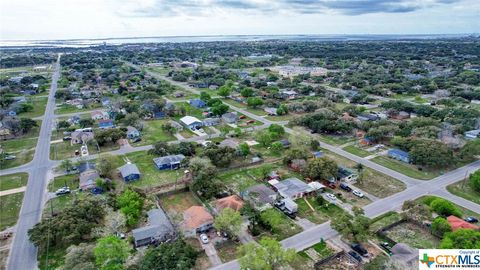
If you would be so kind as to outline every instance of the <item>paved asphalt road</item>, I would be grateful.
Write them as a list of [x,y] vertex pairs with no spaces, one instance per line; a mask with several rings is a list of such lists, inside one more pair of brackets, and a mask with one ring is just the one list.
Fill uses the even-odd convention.
[[28,169],[29,177],[19,218],[16,228],[8,262],[7,269],[16,270],[24,269],[27,270],[37,268],[37,248],[29,241],[27,233],[41,218],[42,211],[44,202],[47,178],[47,173],[50,168],[51,164],[49,157],[50,147],[50,140],[54,115],[55,103],[55,93],[57,89],[57,83],[60,72],[59,56],[55,67],[55,71],[52,78],[52,82],[44,118],[41,126],[40,133],[33,160],[27,167]]
[[[28,241],[27,230],[39,221],[43,206],[45,195],[47,175],[49,169],[61,162],[57,161],[50,161],[49,156],[51,131],[53,125],[55,102],[54,96],[60,69],[58,61],[52,81],[52,88],[49,94],[49,98],[33,162],[18,167],[1,171],[2,175],[18,172],[29,172],[29,179],[15,235],[7,268],[12,269],[35,269],[37,265],[36,254],[38,250]],[[365,212],[368,217],[374,217],[389,211],[399,209],[404,201],[413,199],[430,194],[440,196],[468,209],[480,213],[480,205],[448,193],[445,188],[449,184],[459,181],[471,172],[480,169],[480,161],[478,161],[428,181],[414,179],[365,159],[354,155],[332,145],[321,143],[322,147],[371,168],[393,177],[407,184],[407,189],[386,198],[377,200],[364,207]],[[293,248],[301,250],[318,242],[322,239],[328,239],[338,235],[327,222],[311,228],[282,241],[282,245],[286,248]],[[233,109],[265,124],[258,128],[265,128],[274,122],[237,107],[229,105]],[[126,147],[116,151],[112,151],[112,154],[125,154],[131,152],[150,149],[152,145],[139,147]],[[199,91],[185,84],[174,81],[167,77],[152,73],[151,75],[163,79],[197,94]],[[240,267],[237,260],[218,266],[212,269],[237,269]],[[188,140],[196,141],[208,138],[196,137]],[[296,133],[291,128],[285,128],[288,133]],[[93,154],[89,159],[97,157]]]

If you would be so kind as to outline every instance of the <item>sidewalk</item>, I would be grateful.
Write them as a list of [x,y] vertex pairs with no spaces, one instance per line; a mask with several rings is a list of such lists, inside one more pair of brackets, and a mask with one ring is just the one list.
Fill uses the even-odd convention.
[[26,186],[21,187],[17,188],[16,188],[3,191],[0,191],[0,196],[4,196],[17,193],[24,192],[26,190]]

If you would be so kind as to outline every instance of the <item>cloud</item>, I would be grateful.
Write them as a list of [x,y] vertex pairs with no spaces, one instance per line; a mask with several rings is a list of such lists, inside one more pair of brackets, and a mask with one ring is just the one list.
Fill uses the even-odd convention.
[[206,16],[214,14],[219,11],[238,11],[252,13],[274,14],[281,13],[312,14],[335,13],[349,15],[359,15],[373,13],[405,13],[440,5],[445,5],[455,3],[462,0],[279,0],[275,1],[263,0],[139,0],[134,3],[128,0],[115,1],[115,6],[119,7],[117,11],[121,16],[136,17],[166,17],[182,15],[195,16]]

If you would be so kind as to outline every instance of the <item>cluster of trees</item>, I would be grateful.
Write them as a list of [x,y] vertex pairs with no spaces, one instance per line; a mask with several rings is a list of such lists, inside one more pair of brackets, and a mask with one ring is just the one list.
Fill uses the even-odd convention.
[[216,98],[212,98],[209,94],[205,92],[201,92],[200,97],[200,99],[204,101],[211,109],[211,111],[214,115],[219,116],[223,115],[224,113],[228,112],[229,108],[228,106],[223,103],[220,99]]
[[101,199],[94,197],[80,197],[71,204],[63,209],[55,215],[45,218],[28,231],[29,238],[36,246],[42,249],[48,247],[61,247],[73,244],[79,244],[87,239],[91,239],[93,230],[101,225],[105,213],[104,208],[104,203]]
[[307,115],[300,118],[296,121],[295,120],[296,124],[307,127],[313,131],[317,133],[336,134],[344,134],[351,133],[355,125],[352,122],[346,121],[340,118],[338,114],[328,109],[322,109],[314,114]]
[[354,215],[353,217],[347,213],[343,213],[340,215],[332,219],[332,223],[331,224],[332,228],[336,230],[341,234],[349,239],[353,239],[357,242],[361,242],[365,241],[368,237],[371,220],[364,215],[364,210],[358,207],[353,207],[353,211]]
[[149,150],[149,154],[157,156],[164,156],[171,155],[182,154],[186,156],[192,156],[196,154],[196,146],[197,144],[193,142],[181,142],[177,144],[169,144],[165,142],[159,141],[154,144],[152,149]]
[[101,129],[96,131],[94,137],[97,142],[100,146],[116,143],[118,140],[126,138],[126,132],[124,129],[118,128],[112,128],[108,129]]
[[132,227],[136,225],[141,215],[142,210],[144,202],[144,198],[138,193],[130,189],[126,189],[122,194],[118,196],[116,202],[119,208],[120,212],[124,214],[126,218],[126,224],[128,227]]
[[269,237],[262,237],[258,243],[249,243],[241,246],[238,251],[241,269],[280,269],[284,267],[294,260],[297,252],[293,249],[284,249],[280,243],[274,239]]
[[204,150],[201,155],[204,157],[208,157],[208,158],[212,163],[214,165],[218,167],[228,167],[231,163],[235,156],[236,151],[232,148],[225,146],[218,146],[215,144],[209,144]]
[[452,164],[452,161],[454,157],[453,152],[448,146],[438,141],[429,139],[405,138],[397,137],[390,142],[397,146],[401,149],[409,152],[410,158],[413,163],[419,165],[431,167],[439,167],[437,168],[447,167]]
[[285,133],[285,129],[280,125],[276,124],[272,124],[267,128],[269,129],[263,130],[258,132],[255,137],[256,139],[262,146],[267,147],[271,145],[272,149],[276,150],[280,150],[283,149],[283,145],[279,142],[271,143],[275,140],[277,140],[281,138]]
[[163,243],[155,247],[149,248],[141,259],[138,265],[138,270],[159,270],[168,269],[177,270],[192,269],[195,264],[197,258],[199,254],[193,247],[188,244],[182,239],[175,240],[176,241],[168,243]]

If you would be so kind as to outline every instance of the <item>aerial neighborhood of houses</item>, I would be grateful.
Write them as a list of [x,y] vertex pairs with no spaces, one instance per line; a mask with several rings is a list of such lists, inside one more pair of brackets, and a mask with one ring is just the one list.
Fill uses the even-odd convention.
[[[419,263],[418,249],[445,249],[480,248],[480,231],[477,223],[480,216],[480,106],[479,39],[444,39],[441,47],[432,39],[403,42],[375,40],[367,42],[354,41],[272,40],[249,42],[136,43],[120,45],[103,44],[84,48],[20,48],[2,51],[0,83],[0,143],[1,205],[0,228],[2,239],[0,269],[36,269],[223,269],[388,269],[393,265],[399,269],[416,269]],[[25,57],[33,58],[34,66],[25,61]]]

